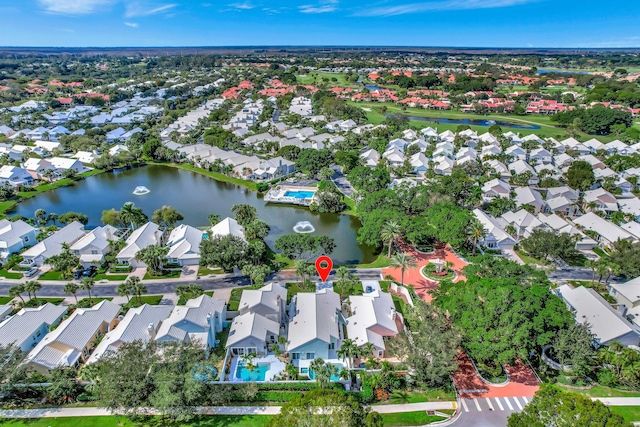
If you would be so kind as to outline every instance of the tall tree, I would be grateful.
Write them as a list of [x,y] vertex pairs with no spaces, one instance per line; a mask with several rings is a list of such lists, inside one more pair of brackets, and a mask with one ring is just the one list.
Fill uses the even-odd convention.
[[89,299],[91,305],[93,304],[92,300],[91,291],[94,286],[95,286],[95,282],[92,278],[86,277],[81,280],[80,284],[80,288],[86,291],[87,291]]
[[388,257],[391,258],[391,255],[393,244],[401,237],[402,231],[400,224],[396,221],[392,220],[385,224],[382,228],[380,232],[380,237],[383,241],[387,242],[388,248]]
[[135,207],[134,202],[126,202],[122,207],[120,211],[120,218],[123,223],[129,224],[132,230],[139,226],[144,225],[148,221],[148,217],[144,213],[142,209]]
[[70,294],[74,296],[75,301],[76,305],[78,304],[77,293],[78,290],[80,289],[77,283],[73,282],[68,282],[64,287],[63,292],[66,294]]
[[152,221],[157,224],[170,229],[174,228],[177,222],[183,220],[184,216],[174,208],[170,206],[165,205],[160,208],[154,211],[152,217]]
[[216,266],[221,268],[227,272],[233,271],[234,267],[242,267],[246,261],[246,256],[250,248],[245,241],[238,237],[232,235],[222,236],[217,235],[202,240],[200,246],[201,259],[199,263],[203,266]]
[[22,298],[22,293],[24,293],[25,289],[23,284],[19,285],[16,285],[10,288],[8,292],[8,295],[12,298],[18,297],[24,305],[25,302],[23,296]]
[[407,253],[396,253],[391,259],[391,266],[397,268],[401,269],[401,283],[404,287],[404,275],[406,270],[414,269],[418,267],[418,263],[414,257]]
[[136,260],[140,261],[147,265],[148,268],[153,275],[159,275],[163,273],[164,260],[170,248],[166,247],[157,245],[150,245],[138,251],[135,256]]
[[42,289],[42,285],[37,281],[28,281],[24,283],[24,288],[27,292],[32,293],[33,293],[33,297],[37,302],[37,297],[36,292],[41,289]]
[[233,205],[231,211],[235,214],[235,218],[238,223],[244,227],[248,226],[250,224],[257,219],[257,209],[251,205],[245,204],[237,204]]
[[73,271],[79,264],[79,258],[72,253],[67,243],[62,243],[62,250],[60,254],[52,256],[47,261],[55,270],[61,272],[61,279],[71,279],[73,276]]

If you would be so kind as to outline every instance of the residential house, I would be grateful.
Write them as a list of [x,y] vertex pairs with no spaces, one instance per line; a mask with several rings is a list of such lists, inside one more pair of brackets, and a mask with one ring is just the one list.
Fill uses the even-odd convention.
[[392,337],[398,334],[398,326],[399,322],[396,322],[396,312],[393,300],[390,294],[381,291],[378,282],[370,285],[365,281],[362,286],[368,286],[373,290],[360,296],[350,296],[349,299],[351,312],[351,316],[346,319],[347,335],[358,347],[364,347],[368,342],[374,345],[373,355],[365,355],[365,357],[383,357],[386,347],[384,341],[384,337]]
[[156,333],[155,340],[158,342],[182,342],[186,341],[197,342],[207,350],[215,346],[216,334],[221,332],[223,328],[223,324],[227,316],[227,310],[226,301],[212,298],[207,295],[203,295],[197,298],[189,300],[184,306],[176,306],[169,317],[163,321]]
[[70,366],[77,367],[80,361],[85,361],[90,355],[96,341],[114,327],[117,323],[121,307],[107,300],[103,300],[91,308],[78,308],[53,331],[47,334],[28,355],[24,362],[28,367],[45,376],[50,375],[51,370],[59,366]]
[[186,224],[182,224],[172,230],[166,244],[170,248],[166,257],[170,263],[180,264],[180,266],[191,265],[198,266],[200,259],[200,246],[203,236],[203,232],[196,228]]
[[618,204],[620,211],[627,215],[632,216],[635,220],[640,221],[640,199],[633,197],[623,198],[618,199]]
[[538,228],[546,228],[542,222],[535,216],[524,209],[521,209],[516,212],[508,211],[499,217],[509,225],[515,228],[516,232],[516,237],[519,239],[529,237],[534,230]]
[[574,288],[570,285],[566,284],[558,287],[556,291],[558,295],[564,300],[568,308],[575,316],[575,321],[580,324],[588,324],[590,331],[594,336],[595,344],[603,346],[607,345],[615,341],[619,342],[625,345],[637,345],[640,341],[640,332],[636,326],[630,323],[592,288],[586,288],[582,286]]
[[534,163],[540,164],[540,163],[544,164],[548,164],[552,162],[553,154],[541,146],[532,150],[529,154],[529,162],[533,164]]
[[591,212],[589,212],[573,220],[573,223],[585,230],[591,231],[597,235],[596,241],[606,246],[610,246],[618,240],[623,240],[634,241],[635,237],[624,229]]
[[48,303],[36,308],[22,308],[19,312],[0,323],[0,347],[11,345],[23,352],[30,352],[48,333],[50,328],[58,324],[67,310],[67,307],[54,305],[50,303]]
[[24,266],[42,266],[50,257],[60,254],[63,250],[63,245],[71,246],[82,237],[85,235],[84,225],[76,221],[74,221],[45,239],[36,244],[22,253],[23,260],[20,264]]
[[371,168],[375,168],[378,164],[380,160],[380,156],[378,152],[374,149],[370,149],[362,153],[358,156],[362,159],[364,159],[365,165]]
[[149,222],[133,231],[130,236],[126,239],[126,246],[117,254],[116,259],[119,264],[127,264],[133,267],[147,267],[142,261],[136,259],[136,256],[139,251],[149,246],[154,245],[161,246],[163,243],[163,238],[164,234],[158,225],[152,222]]
[[321,358],[325,360],[336,359],[336,353],[343,338],[341,325],[345,323],[341,313],[341,305],[340,296],[331,289],[326,288],[314,293],[297,293],[295,302],[292,301],[288,335],[288,342],[286,348],[292,361],[300,368],[300,361],[311,361],[317,358]]
[[0,185],[10,185],[13,187],[20,187],[26,185],[28,186],[33,184],[34,177],[27,170],[20,167],[9,165],[3,165],[0,169]]
[[104,260],[105,255],[111,252],[111,242],[116,241],[120,238],[120,231],[111,225],[107,225],[102,227],[97,227],[90,231],[70,246],[70,250],[80,259],[81,264],[85,267],[92,265],[100,265]]
[[516,206],[520,208],[525,205],[531,205],[534,209],[534,213],[537,213],[541,211],[545,208],[545,202],[539,192],[528,187],[514,187],[515,194]]
[[280,157],[269,159],[263,161],[259,164],[257,169],[254,170],[252,178],[262,180],[270,180],[294,173],[295,171],[295,163]]
[[482,197],[483,201],[488,203],[492,201],[494,198],[499,197],[509,198],[511,193],[511,186],[506,182],[496,178],[485,183],[482,187]]
[[582,232],[575,226],[571,224],[556,214],[547,215],[540,213],[536,216],[544,225],[558,234],[565,233],[575,236],[577,240],[575,246],[575,250],[591,250],[598,244],[595,240],[589,237]]
[[218,236],[223,236],[232,235],[246,241],[244,233],[244,229],[234,218],[227,217],[211,228],[211,238]]
[[489,249],[498,250],[511,250],[517,242],[514,238],[509,235],[505,230],[506,224],[503,220],[497,219],[481,210],[476,208],[473,213],[483,226],[486,232],[485,236],[479,244]]
[[512,177],[512,175],[508,167],[503,163],[495,159],[484,162],[484,165],[489,169],[493,170],[494,173],[500,175],[500,179],[507,181]]
[[640,277],[621,283],[611,283],[609,286],[609,292],[616,300],[618,304],[618,311],[629,320],[634,323],[635,326],[640,327]]
[[4,263],[13,254],[18,253],[24,248],[32,246],[37,243],[37,235],[39,234],[39,230],[21,220],[13,221],[2,219],[0,222],[0,263]]
[[125,344],[135,341],[140,341],[147,343],[153,339],[163,321],[168,318],[173,309],[173,305],[151,305],[145,304],[139,307],[129,309],[124,317],[115,328],[108,332],[102,339],[86,362],[88,364],[94,363],[107,354],[111,352],[116,352]]
[[509,170],[513,176],[526,174],[527,173],[531,174],[527,182],[528,185],[536,185],[539,183],[539,179],[537,173],[528,163],[523,160],[518,160],[509,164],[508,167]]
[[82,163],[87,164],[91,164],[100,156],[96,153],[98,152],[88,151],[79,151],[73,155],[73,158],[77,159]]
[[583,197],[585,206],[590,209],[592,205],[594,209],[604,212],[608,217],[611,213],[619,211],[617,198],[603,188],[596,188],[598,189],[585,191]]

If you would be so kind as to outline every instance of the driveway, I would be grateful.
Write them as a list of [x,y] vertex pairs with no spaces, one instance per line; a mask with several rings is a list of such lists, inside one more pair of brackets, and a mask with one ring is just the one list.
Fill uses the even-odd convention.
[[331,179],[339,190],[341,192],[346,196],[350,198],[356,193],[356,190],[352,187],[350,183],[342,172],[342,167],[337,165],[333,165],[334,174]]

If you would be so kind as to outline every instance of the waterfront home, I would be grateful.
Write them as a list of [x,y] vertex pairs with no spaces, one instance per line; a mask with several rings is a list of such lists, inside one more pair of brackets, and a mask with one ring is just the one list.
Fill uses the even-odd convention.
[[342,326],[345,322],[341,312],[341,305],[340,296],[332,290],[326,288],[314,293],[297,293],[295,302],[292,301],[286,349],[293,363],[297,365],[300,360],[312,360],[318,358],[327,359],[336,359],[336,353],[343,338],[342,331]]
[[127,264],[135,268],[140,267],[147,267],[142,261],[136,259],[136,256],[139,251],[149,246],[153,245],[162,246],[164,233],[156,223],[149,222],[144,225],[134,230],[126,240],[126,246],[117,254],[116,259],[119,264]]
[[491,215],[476,208],[473,213],[483,226],[486,232],[484,238],[477,243],[489,249],[498,250],[512,250],[517,241],[507,233],[506,234],[505,228],[508,224],[502,219],[497,219]]
[[20,167],[9,165],[3,165],[0,169],[0,185],[10,185],[13,187],[20,187],[26,185],[31,185],[34,179],[31,175],[27,170]]
[[42,266],[51,257],[61,253],[64,245],[70,246],[85,235],[84,225],[76,221],[74,221],[45,239],[36,244],[22,253],[23,260],[20,265],[29,267],[36,266]]
[[260,180],[271,180],[283,176],[288,175],[295,172],[295,163],[280,157],[277,157],[265,160],[259,163],[258,167],[253,171],[253,175],[249,178]]
[[77,173],[85,172],[89,168],[85,168],[81,161],[77,159],[71,158],[57,157],[53,157],[48,160],[56,170],[56,174],[60,176],[64,170],[73,170]]
[[47,303],[37,308],[22,308],[19,312],[0,323],[0,347],[11,345],[25,353],[31,351],[47,334],[52,326],[56,326],[68,309],[62,306],[57,306],[50,303]]
[[70,246],[70,250],[80,259],[81,264],[85,267],[92,265],[98,265],[102,263],[106,254],[111,253],[111,242],[116,241],[120,238],[121,231],[110,225],[101,227],[97,227],[86,234]]
[[369,282],[363,282],[363,286],[368,286],[373,290],[360,296],[349,296],[351,316],[346,319],[347,335],[358,347],[364,347],[367,343],[371,343],[374,347],[373,354],[368,355],[364,355],[364,358],[373,357],[383,357],[386,347],[384,341],[384,337],[390,337],[395,336],[399,333],[396,318],[396,312],[393,300],[390,294],[382,291],[377,281],[370,285]]
[[73,155],[73,158],[78,159],[81,163],[88,164],[92,164],[99,156],[96,152],[90,151],[79,151]]
[[122,345],[136,341],[141,341],[146,343],[155,338],[157,331],[164,320],[168,318],[173,309],[173,305],[151,305],[145,304],[139,307],[129,309],[127,313],[117,326],[106,334],[87,360],[87,364],[96,362],[107,353],[118,351]]
[[187,301],[185,305],[175,307],[168,318],[164,320],[157,331],[155,338],[156,342],[182,342],[186,341],[197,342],[207,350],[215,346],[215,338],[216,334],[221,332],[227,316],[227,308],[225,300],[214,299],[206,294],[201,296]]
[[45,376],[50,375],[51,370],[59,366],[70,366],[77,367],[80,361],[85,361],[90,355],[96,341],[111,329],[117,325],[121,307],[107,300],[103,300],[93,307],[89,308],[77,308],[70,317],[63,321],[56,329],[45,336],[28,355],[24,362],[28,367]]
[[203,232],[197,228],[184,224],[182,224],[171,231],[166,244],[170,249],[166,257],[169,262],[177,264],[181,266],[190,265],[198,265],[200,260],[200,246],[203,236]]
[[24,248],[32,246],[37,243],[37,235],[39,234],[39,230],[21,220],[13,221],[2,219],[0,222],[0,263],[4,263],[13,253],[18,253]]
[[574,288],[569,284],[559,286],[556,290],[557,295],[563,299],[568,308],[575,316],[575,321],[580,324],[588,324],[591,332],[594,336],[595,343],[601,347],[616,341],[626,346],[633,345],[637,346],[640,341],[640,330],[628,321],[593,289],[581,286]]
[[54,174],[56,169],[49,160],[42,159],[38,158],[29,158],[24,162],[23,167],[35,180],[40,180],[45,179],[45,175],[48,175],[47,170],[52,170],[51,174]]
[[244,233],[244,228],[233,218],[227,217],[212,227],[210,231],[210,237],[220,236],[223,237],[228,235],[232,235],[246,241]]

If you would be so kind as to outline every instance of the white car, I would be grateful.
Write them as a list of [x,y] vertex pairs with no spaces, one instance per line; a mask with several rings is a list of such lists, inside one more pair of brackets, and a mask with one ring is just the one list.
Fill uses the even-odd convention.
[[28,269],[24,274],[25,277],[31,277],[35,275],[36,275],[39,270],[38,267],[32,267]]

